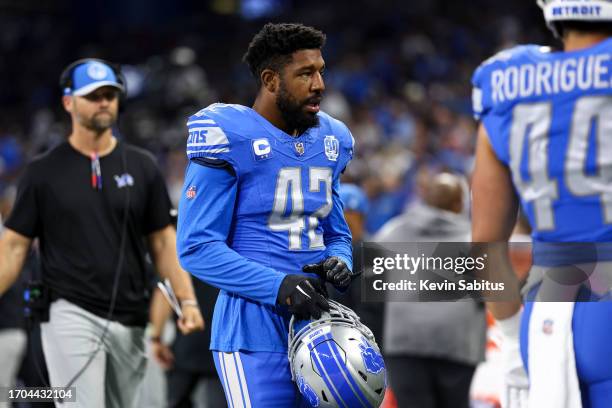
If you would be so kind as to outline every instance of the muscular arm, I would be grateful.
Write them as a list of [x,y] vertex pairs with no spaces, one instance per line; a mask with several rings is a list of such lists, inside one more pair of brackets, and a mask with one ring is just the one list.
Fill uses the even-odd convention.
[[[197,302],[189,274],[180,267],[177,256],[176,247],[176,233],[173,227],[169,225],[161,230],[150,233],[149,238],[151,252],[159,274],[163,278],[169,279],[176,296],[181,303],[181,309],[184,315],[178,322],[179,329],[185,334],[189,333],[196,330],[203,330],[204,324]],[[187,300],[192,302],[189,304],[183,302]]]
[[280,286],[286,275],[266,266],[246,259],[228,246],[227,241],[233,220],[234,208],[238,192],[237,179],[231,172],[224,168],[217,168],[191,162],[186,171],[186,185],[198,186],[195,198],[182,197],[179,207],[178,236],[177,245],[181,265],[192,274],[207,283],[220,289],[240,295],[265,304],[276,304]]
[[149,242],[152,255],[159,274],[163,278],[168,278],[176,295],[179,300],[183,300],[190,299],[195,300],[195,295],[189,274],[180,267],[177,256],[176,247],[176,233],[173,227],[170,225],[160,230],[154,232],[149,235]]
[[165,299],[160,290],[156,288],[153,293],[150,306],[149,315],[149,321],[151,325],[151,329],[150,336],[153,338],[157,338],[161,337],[164,331],[164,327],[167,321],[170,317],[172,313],[172,308]]
[[[507,242],[514,226],[518,209],[518,199],[514,190],[509,169],[498,160],[489,142],[489,137],[485,128],[481,123],[478,133],[475,166],[472,181],[472,241],[477,242]],[[504,319],[513,315],[520,309],[520,301],[518,281],[510,264],[507,245],[495,245],[489,252],[489,264],[495,266],[494,274],[497,280],[506,282],[506,287],[517,300],[506,302],[488,302],[487,306],[496,319]]]
[[150,306],[149,318],[150,328],[149,337],[151,340],[151,353],[163,369],[170,369],[174,362],[174,357],[172,352],[168,346],[161,341],[165,325],[172,312],[170,306],[159,289],[155,289],[152,298]]
[[10,229],[6,228],[0,238],[0,296],[6,292],[15,281],[22,269],[30,247],[32,239],[18,233]]
[[340,182],[336,179],[333,184],[332,189],[332,209],[329,215],[322,223],[324,230],[324,241],[326,248],[326,257],[336,256],[343,260],[351,271],[353,270],[352,253],[352,239],[351,232],[344,216],[340,197],[338,191]]

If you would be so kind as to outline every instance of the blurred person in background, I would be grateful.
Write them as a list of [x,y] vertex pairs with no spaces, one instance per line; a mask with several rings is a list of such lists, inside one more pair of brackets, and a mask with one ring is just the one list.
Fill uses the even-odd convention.
[[[15,283],[0,299],[0,350],[3,350],[0,354],[0,387],[13,387],[16,383],[17,374],[21,365],[24,356],[26,352],[27,342],[27,334],[25,328],[25,323],[23,309],[23,291],[25,288],[25,281],[26,277],[24,272]],[[0,190],[0,221],[10,213],[14,199],[8,188],[3,191]],[[3,233],[3,227],[0,223],[0,238]],[[4,402],[0,402],[0,406],[8,406]]]
[[[540,4],[548,26],[563,43],[563,51],[555,52],[549,47],[534,45],[518,46],[501,52],[485,61],[473,74],[473,108],[476,118],[480,121],[472,186],[473,208],[472,240],[480,242],[507,242],[514,227],[520,203],[524,208],[532,230],[533,262],[525,287],[521,288],[503,247],[489,255],[489,262],[494,262],[498,280],[507,282],[507,292],[516,300],[505,302],[490,302],[488,306],[504,334],[508,361],[522,361],[529,376],[529,408],[608,408],[612,402],[612,304],[610,300],[612,221],[612,207],[610,200],[612,142],[612,1],[590,0],[572,3],[559,0],[540,0]],[[508,400],[506,406],[519,407],[522,401]],[[526,307],[521,309],[521,289]],[[510,380],[507,387],[517,387]]]
[[[472,382],[471,393],[473,403],[478,407],[495,407],[527,408],[529,383],[525,369],[519,356],[519,342],[508,341],[490,311],[487,311],[487,338],[486,361],[479,365]],[[532,264],[531,228],[528,220],[523,211],[521,210],[509,241],[509,253],[510,261],[520,283],[524,284]],[[507,386],[512,383],[512,387]],[[513,404],[508,403],[513,400]]]
[[[152,354],[166,372],[167,376],[167,406],[171,408],[216,408],[225,404],[225,398],[222,386],[217,375],[213,358],[209,350],[211,330],[209,324],[204,331],[184,335],[179,332],[169,346],[166,342],[164,334],[165,324],[173,311],[157,289],[153,297],[150,315],[151,325],[149,341],[151,342]],[[212,316],[219,289],[211,287],[193,276],[192,281],[194,289],[202,315],[206,317]]]
[[43,282],[49,298],[49,321],[41,324],[43,348],[52,386],[61,387],[72,385],[76,387],[76,407],[130,407],[144,372],[144,326],[147,320],[148,301],[147,297],[146,250],[143,239],[148,238],[150,252],[160,275],[170,279],[182,306],[184,316],[178,324],[186,332],[203,329],[203,322],[188,274],[178,264],[175,246],[175,231],[170,222],[170,202],[163,178],[149,153],[117,140],[112,129],[117,119],[120,95],[125,92],[125,83],[119,69],[102,60],[84,59],[69,65],[61,76],[63,107],[71,116],[72,130],[67,141],[29,163],[20,182],[15,205],[5,225],[6,229],[0,241],[0,294],[4,294],[20,274],[33,239],[38,236],[40,243]]
[[[4,351],[0,355],[0,367],[5,367],[0,372],[0,386],[6,386],[23,385],[29,387],[43,387],[47,385],[49,380],[42,350],[39,322],[27,317],[24,312],[24,293],[28,280],[40,280],[39,250],[35,243],[27,256],[21,273],[10,289],[0,298],[0,349]],[[16,188],[10,187],[0,193],[0,219],[6,219],[12,210],[15,198]],[[53,402],[41,402],[36,405],[42,407],[54,406]],[[0,237],[4,226],[0,222]],[[5,403],[0,403],[0,407],[5,407]]]
[[[415,408],[469,408],[469,393],[471,381],[478,363],[484,360],[486,322],[483,304],[471,300],[454,302],[419,302],[415,299],[407,298],[402,302],[385,302],[383,338],[385,356],[389,372],[389,380],[400,407]],[[465,201],[461,177],[450,173],[441,173],[432,177],[428,184],[421,184],[421,192],[424,196],[409,207],[404,214],[392,219],[383,226],[373,241],[382,243],[423,242],[468,242],[470,235],[470,221],[462,212]]]

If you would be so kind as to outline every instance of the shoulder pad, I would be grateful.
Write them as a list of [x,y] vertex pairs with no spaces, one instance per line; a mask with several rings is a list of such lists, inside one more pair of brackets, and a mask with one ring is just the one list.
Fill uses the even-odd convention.
[[216,103],[209,106],[201,110],[190,117],[187,122],[188,133],[187,148],[187,155],[190,160],[196,158],[205,158],[230,162],[229,157],[239,140],[236,140],[239,133],[239,128],[240,124],[244,123],[245,108],[238,105],[229,105]]
[[533,58],[533,56],[550,52],[550,48],[533,45],[521,45],[501,51],[483,62],[475,71],[472,77],[472,83],[473,87],[472,96],[472,101],[473,113],[476,120],[480,120],[483,116],[487,114],[492,107],[493,103],[491,99],[491,74],[493,71],[515,63],[520,63],[523,58]]

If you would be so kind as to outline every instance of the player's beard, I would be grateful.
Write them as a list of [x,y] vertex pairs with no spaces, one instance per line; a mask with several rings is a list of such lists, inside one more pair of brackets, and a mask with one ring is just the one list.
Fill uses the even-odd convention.
[[97,112],[90,117],[85,117],[79,114],[79,121],[81,125],[88,129],[98,133],[101,133],[113,126],[117,118],[117,114],[109,110],[106,110],[101,112]]
[[279,92],[276,99],[277,106],[288,129],[292,129],[297,130],[298,134],[301,134],[311,127],[319,126],[319,117],[315,114],[304,111],[304,107],[309,103],[310,98],[301,102],[296,100],[288,91],[285,86],[283,81],[280,81]]

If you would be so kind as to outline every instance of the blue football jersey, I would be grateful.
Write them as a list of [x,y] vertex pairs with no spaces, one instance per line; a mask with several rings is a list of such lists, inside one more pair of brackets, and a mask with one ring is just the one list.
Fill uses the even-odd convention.
[[549,48],[532,45],[516,47],[498,54],[481,65],[473,76],[473,104],[475,116],[482,121],[489,135],[491,145],[497,156],[511,171],[514,185],[533,229],[534,242],[612,242],[612,38],[590,48],[569,52],[552,52]]
[[289,315],[286,308],[275,304],[279,285],[286,274],[300,274],[303,265],[319,261],[329,256],[339,256],[351,266],[351,236],[342,212],[342,206],[338,193],[340,175],[352,157],[354,140],[344,124],[322,112],[318,114],[320,125],[310,129],[299,137],[292,137],[275,127],[251,108],[238,105],[214,104],[189,117],[188,124],[187,156],[191,160],[186,172],[183,196],[180,203],[177,245],[181,263],[185,269],[221,290],[214,312],[211,349],[223,351],[287,351],[287,331]]

